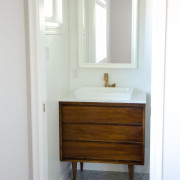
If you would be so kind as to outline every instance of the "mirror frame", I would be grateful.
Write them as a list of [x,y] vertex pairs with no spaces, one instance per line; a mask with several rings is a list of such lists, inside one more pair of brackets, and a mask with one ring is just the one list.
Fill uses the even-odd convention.
[[109,68],[128,69],[136,69],[137,67],[138,49],[138,41],[137,43],[138,37],[138,0],[132,0],[132,27],[131,34],[132,38],[131,49],[131,63],[96,63],[84,63],[83,58],[83,0],[78,0],[78,63],[80,68]]

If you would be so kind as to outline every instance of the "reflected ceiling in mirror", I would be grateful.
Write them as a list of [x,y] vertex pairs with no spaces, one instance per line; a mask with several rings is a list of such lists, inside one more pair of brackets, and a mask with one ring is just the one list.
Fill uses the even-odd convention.
[[79,6],[79,47],[78,45],[79,53],[79,63],[80,67],[99,67],[108,68],[112,67],[119,68],[136,68],[137,54],[137,0],[78,0]]

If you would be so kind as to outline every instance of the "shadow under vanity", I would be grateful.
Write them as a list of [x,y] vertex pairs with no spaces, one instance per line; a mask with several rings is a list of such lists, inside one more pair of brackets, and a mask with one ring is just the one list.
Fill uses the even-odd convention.
[[133,93],[131,100],[120,101],[94,100],[89,100],[75,99],[72,94],[67,94],[66,96],[62,97],[59,103],[60,121],[60,161],[68,161],[72,162],[73,174],[73,179],[76,180],[76,174],[77,162],[81,162],[81,170],[83,170],[83,162],[96,163],[104,163],[127,164],[129,168],[129,172],[130,180],[133,180],[133,173],[134,165],[144,165],[145,123],[145,115],[146,93]]

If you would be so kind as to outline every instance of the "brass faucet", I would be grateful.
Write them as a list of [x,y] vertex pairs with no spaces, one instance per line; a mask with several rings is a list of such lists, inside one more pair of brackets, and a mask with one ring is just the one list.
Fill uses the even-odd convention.
[[105,87],[116,87],[116,84],[115,83],[111,85],[109,85],[109,80],[108,73],[104,73]]

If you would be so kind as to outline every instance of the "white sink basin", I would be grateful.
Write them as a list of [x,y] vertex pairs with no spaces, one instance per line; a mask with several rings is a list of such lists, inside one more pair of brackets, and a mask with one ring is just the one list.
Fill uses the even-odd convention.
[[74,98],[77,99],[81,99],[88,100],[92,99],[97,100],[130,100],[133,92],[133,88],[121,88],[103,87],[82,87],[84,88],[80,88],[74,91]]

